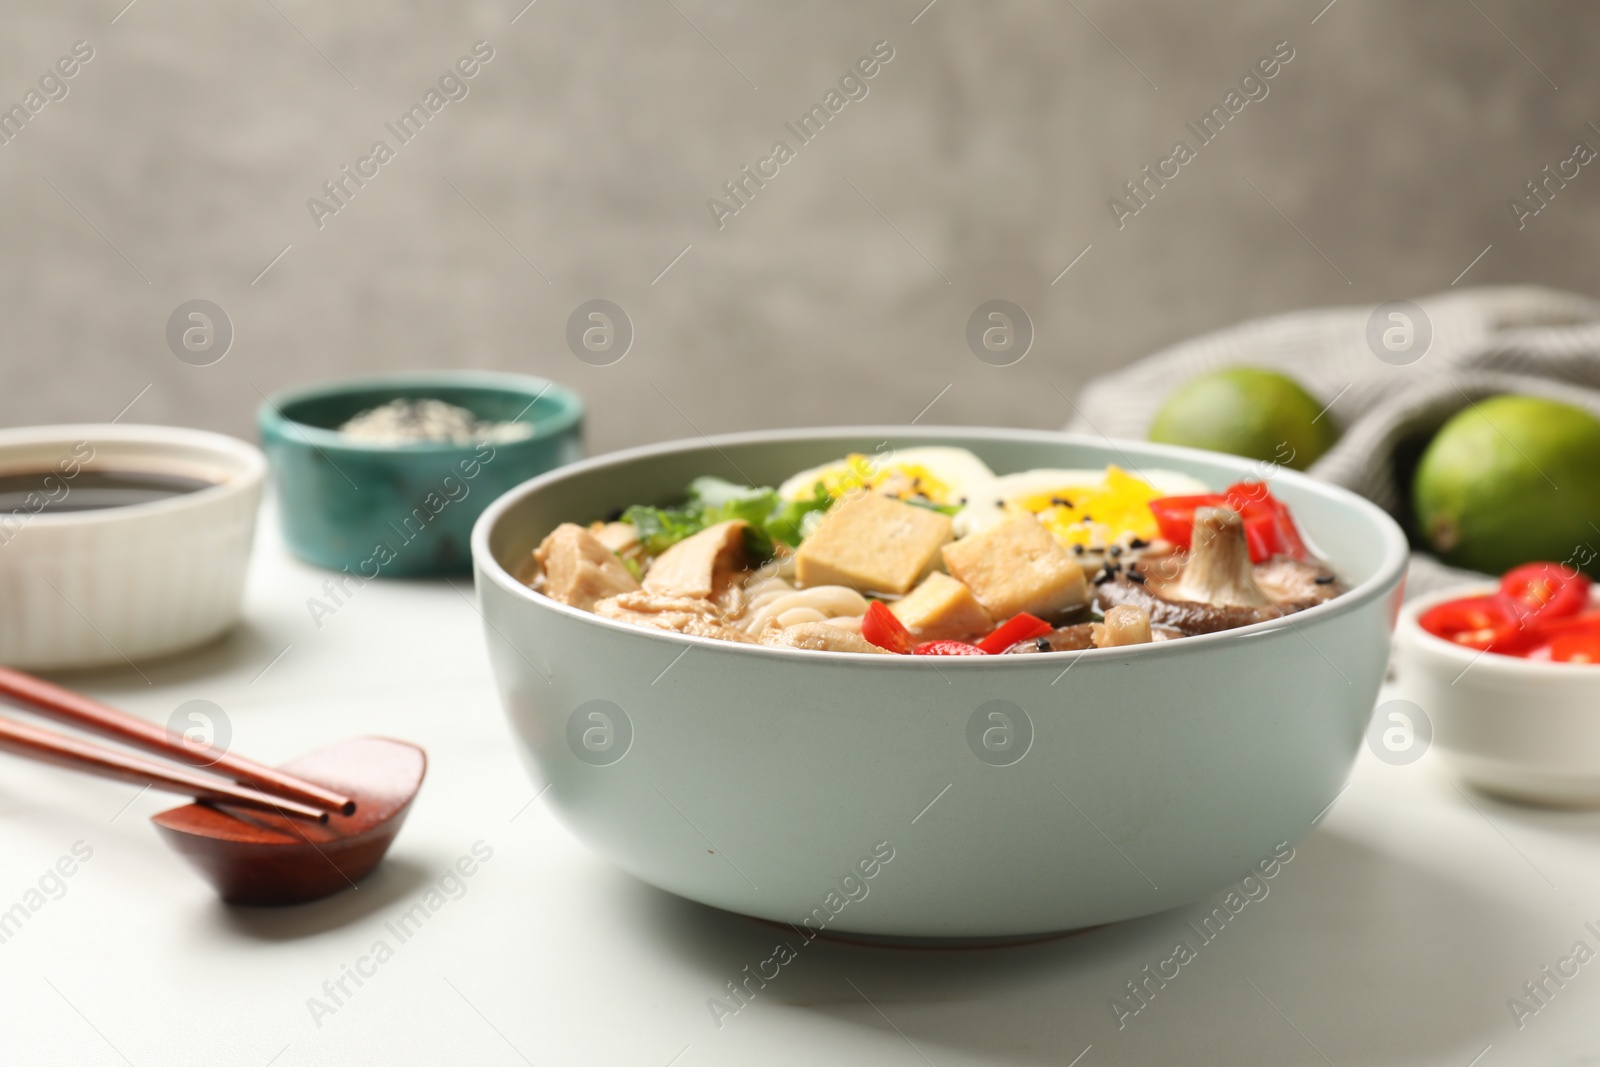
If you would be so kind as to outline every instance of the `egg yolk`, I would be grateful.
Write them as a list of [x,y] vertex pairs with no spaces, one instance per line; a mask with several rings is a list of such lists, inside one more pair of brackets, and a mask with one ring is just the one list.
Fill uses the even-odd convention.
[[838,498],[858,488],[864,488],[903,500],[916,499],[939,505],[958,504],[960,500],[952,499],[952,489],[922,465],[890,462],[881,464],[865,454],[850,454],[844,465],[821,472],[817,479],[831,497]]
[[1093,486],[1065,486],[1050,492],[1042,492],[1007,500],[1005,507],[1007,514],[1031,514],[1037,517],[1063,545],[1090,545],[1129,537],[1152,540],[1158,536],[1158,529],[1148,503],[1164,495],[1148,483],[1111,464],[1103,482]]

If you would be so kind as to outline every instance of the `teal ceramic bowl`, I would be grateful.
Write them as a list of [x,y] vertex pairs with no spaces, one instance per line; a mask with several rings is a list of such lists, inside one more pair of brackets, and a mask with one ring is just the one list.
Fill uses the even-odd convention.
[[473,532],[476,581],[493,668],[512,727],[554,809],[591,848],[644,881],[693,900],[812,931],[913,938],[1013,938],[1091,926],[1189,904],[1247,876],[1272,875],[1344,787],[1382,685],[1408,551],[1401,529],[1369,501],[1290,471],[1272,473],[1272,491],[1290,505],[1303,532],[1351,587],[1344,595],[1293,616],[1159,645],[1001,657],[893,657],[741,645],[630,626],[554,602],[517,581],[531,550],[561,521],[587,522],[627,503],[671,501],[693,477],[709,474],[767,484],[848,453],[940,444],[970,448],[1000,474],[1034,468],[1148,467],[1180,470],[1218,489],[1261,471],[1247,460],[1163,445],[1030,431],[886,427],[752,433],[661,445],[588,460],[529,482],[492,503]]
[[[283,533],[292,552],[306,562],[368,578],[462,573],[470,569],[470,536],[473,524],[488,504],[516,484],[581,458],[584,408],[576,393],[541,378],[504,373],[439,371],[326,382],[276,393],[259,406],[258,427],[274,478]],[[482,420],[527,422],[535,428],[531,436],[518,441],[461,445],[451,443],[375,444],[346,437],[336,429],[354,415],[398,398],[435,398],[468,409]]]

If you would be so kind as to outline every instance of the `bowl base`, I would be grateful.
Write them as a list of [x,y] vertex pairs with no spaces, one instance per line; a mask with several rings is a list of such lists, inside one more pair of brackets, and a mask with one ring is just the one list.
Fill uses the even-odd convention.
[[[951,937],[904,935],[883,935],[843,931],[819,931],[816,940],[844,945],[916,951],[960,951],[1023,947],[1060,940],[1102,929],[1110,923],[1072,929],[1037,933],[967,937]],[[794,929],[790,925],[750,916],[756,922],[778,929]]]

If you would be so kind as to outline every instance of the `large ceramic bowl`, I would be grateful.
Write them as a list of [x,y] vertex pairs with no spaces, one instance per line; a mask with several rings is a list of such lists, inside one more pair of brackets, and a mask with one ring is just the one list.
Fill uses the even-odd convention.
[[1187,449],[1040,432],[960,429],[872,428],[754,433],[648,447],[590,460],[526,483],[493,503],[473,530],[476,579],[494,671],[514,731],[562,818],[597,852],[644,881],[696,901],[761,918],[852,934],[1000,939],[1107,923],[1188,903],[1244,876],[1307,833],[1344,784],[1383,679],[1408,549],[1399,528],[1377,508],[1349,493],[1285,471],[1271,480],[1310,538],[1353,587],[1346,595],[1293,617],[1152,647],[994,658],[881,657],[744,646],[628,627],[533,594],[513,574],[558,522],[589,521],[630,502],[669,502],[702,473],[772,485],[795,471],[846,454],[937,443],[969,447],[999,473],[1039,467],[1157,466],[1189,473],[1219,488],[1253,472],[1245,461]]
[[[308,563],[369,578],[463,573],[470,568],[469,538],[473,524],[485,506],[510,487],[582,456],[583,405],[576,393],[543,379],[524,375],[474,371],[408,372],[318,383],[281,392],[266,399],[258,410],[258,429],[272,467],[284,537],[293,553]],[[352,416],[399,398],[440,400],[465,408],[484,421],[521,421],[533,426],[529,437],[509,442],[464,444],[427,442],[392,445],[348,437],[337,429]]]

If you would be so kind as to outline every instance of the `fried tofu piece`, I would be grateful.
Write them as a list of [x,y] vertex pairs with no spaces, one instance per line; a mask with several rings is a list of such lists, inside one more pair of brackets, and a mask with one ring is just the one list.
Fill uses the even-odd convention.
[[550,598],[591,612],[598,600],[639,589],[640,585],[618,557],[589,531],[575,524],[563,523],[547,536],[533,554],[543,573],[542,592]]
[[937,563],[939,550],[951,538],[952,520],[944,514],[868,492],[837,502],[796,552],[796,578],[802,586],[835,584],[848,586],[858,591],[904,594]]
[[1018,515],[984,532],[968,536],[943,548],[944,560],[951,574],[966,584],[995,620],[1003,620],[1023,611],[1049,620],[1088,602],[1088,588],[1081,568],[1072,555],[1058,543],[1049,531],[1032,515]]
[[647,591],[661,596],[708,598],[747,562],[743,536],[748,525],[744,520],[730,520],[709,527],[671,546],[651,563],[642,586]]
[[966,585],[944,573],[935,572],[930,574],[910,593],[902,599],[889,605],[891,611],[919,640],[969,640],[973,637],[987,633],[994,628],[994,620]]

